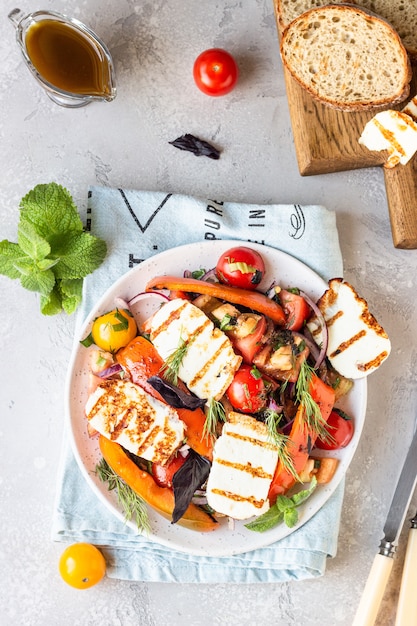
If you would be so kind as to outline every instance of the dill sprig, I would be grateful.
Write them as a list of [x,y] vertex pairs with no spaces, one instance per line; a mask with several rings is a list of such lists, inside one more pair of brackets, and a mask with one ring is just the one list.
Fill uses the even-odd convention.
[[287,472],[290,473],[297,482],[301,482],[301,479],[295,469],[292,455],[290,449],[293,443],[289,436],[288,436],[278,431],[278,426],[280,419],[280,415],[272,410],[267,410],[265,413],[265,423],[267,427],[269,440],[275,445],[277,446],[278,452],[278,458]]
[[326,422],[323,418],[318,404],[313,398],[309,390],[311,380],[314,369],[305,361],[303,361],[296,384],[296,401],[303,406],[306,425],[309,431],[322,439],[327,440],[329,436]]
[[185,339],[180,336],[179,343],[178,347],[169,355],[161,369],[167,381],[175,385],[179,384],[178,383],[178,375],[179,369],[187,352],[189,346],[189,342],[187,343]]
[[206,417],[203,429],[203,437],[210,438],[208,437],[214,438],[216,431],[216,427],[219,421],[223,421],[224,422],[226,418],[225,411],[223,404],[219,401],[213,398],[211,398],[208,403]]
[[144,500],[128,485],[117,475],[103,457],[100,462],[96,465],[95,472],[101,481],[108,484],[109,491],[116,490],[117,498],[124,512],[126,521],[134,520],[137,526],[139,531],[149,535],[151,529],[146,505]]

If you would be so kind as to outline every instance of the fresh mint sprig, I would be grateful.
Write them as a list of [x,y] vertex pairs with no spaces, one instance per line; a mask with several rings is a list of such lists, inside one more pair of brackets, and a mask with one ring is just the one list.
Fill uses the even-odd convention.
[[267,511],[244,526],[250,530],[258,532],[264,532],[269,530],[283,521],[290,528],[294,527],[297,523],[299,518],[297,507],[307,500],[317,487],[317,480],[313,475],[309,488],[301,491],[290,497],[279,495],[275,504]]
[[55,315],[63,310],[68,314],[73,313],[81,302],[83,280],[85,276],[93,272],[104,260],[107,249],[104,241],[85,232],[78,211],[69,192],[61,186],[53,182],[37,185],[20,202],[20,218],[17,235],[18,243],[13,243],[7,240],[0,241],[0,273],[12,279],[20,279],[22,286],[26,289],[40,293],[40,309],[44,315]]

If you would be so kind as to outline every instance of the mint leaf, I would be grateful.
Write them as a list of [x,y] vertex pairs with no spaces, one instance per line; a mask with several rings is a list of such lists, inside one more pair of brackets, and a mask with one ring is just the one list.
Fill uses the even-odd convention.
[[48,295],[42,295],[40,299],[40,304],[41,314],[51,316],[60,313],[62,310],[62,299],[57,284],[54,288]]
[[37,260],[42,260],[50,254],[51,249],[49,243],[37,233],[35,226],[30,222],[24,219],[21,219],[18,228],[18,243],[22,251],[32,259]]
[[37,265],[38,269],[42,271],[50,269],[56,265],[58,263],[59,259],[54,259],[46,258],[42,260],[37,262]]
[[62,305],[64,310],[68,315],[74,312],[81,302],[82,298],[82,293],[83,279],[68,279],[66,280],[60,280],[59,283],[62,299]]
[[317,485],[317,480],[315,476],[313,476],[310,484],[309,488],[301,491],[293,495],[291,499],[294,504],[294,506],[298,506],[308,499],[315,489],[316,489]]
[[53,252],[59,255],[59,261],[54,268],[56,277],[66,279],[82,278],[92,272],[101,264],[105,257],[106,253],[106,246],[105,242],[87,233],[84,232],[80,233],[70,233],[66,235],[65,240],[61,239]]
[[24,276],[28,276],[32,274],[36,269],[36,264],[34,260],[28,257],[22,257],[14,261],[14,266],[19,273],[19,277]]
[[287,509],[294,506],[293,503],[292,499],[283,495],[281,495],[277,497],[276,504],[278,508],[281,512],[283,512]]
[[18,268],[18,264],[27,260],[27,255],[24,254],[18,244],[4,240],[0,242],[0,274],[4,275],[12,279],[20,278],[21,274],[20,270]]
[[295,526],[297,524],[299,515],[297,509],[294,507],[287,509],[284,513],[284,523],[285,523],[287,527],[291,528]]
[[35,291],[39,292],[43,295],[47,295],[51,292],[54,287],[55,283],[55,278],[54,274],[52,270],[48,270],[44,271],[39,270],[35,267],[32,272],[26,275],[21,275],[21,283],[24,288],[31,291]]
[[55,183],[38,185],[20,201],[20,221],[18,227],[18,244],[5,240],[0,242],[0,273],[12,279],[20,279],[23,288],[41,293],[40,306],[41,312],[46,315],[55,315],[63,310],[68,314],[73,313],[82,301],[83,278],[99,267],[106,255],[107,249],[105,241],[86,233],[76,207],[68,191]]
[[260,532],[264,532],[271,529],[283,520],[286,525],[290,528],[294,527],[297,523],[299,518],[297,507],[305,501],[313,492],[317,485],[317,480],[314,476],[308,489],[303,490],[290,497],[279,495],[275,504],[266,512],[251,522],[244,526],[250,530]]
[[21,201],[20,206],[23,217],[31,222],[36,228],[37,233],[41,236],[47,239],[52,235],[58,233],[63,233],[71,231],[83,232],[83,225],[77,209],[69,192],[63,187],[55,183],[39,184],[27,194]]
[[275,504],[267,511],[255,519],[251,522],[245,524],[245,527],[253,531],[260,532],[264,532],[270,529],[275,526],[283,520],[283,514],[278,508]]

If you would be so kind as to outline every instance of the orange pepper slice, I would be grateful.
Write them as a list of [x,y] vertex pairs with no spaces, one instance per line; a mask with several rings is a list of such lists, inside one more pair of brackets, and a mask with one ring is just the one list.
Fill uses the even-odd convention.
[[[117,475],[138,494],[141,498],[164,518],[171,520],[175,504],[173,491],[169,488],[159,487],[150,474],[137,466],[128,456],[120,445],[100,435],[99,440],[99,447],[104,459]],[[206,532],[213,531],[218,527],[218,523],[207,513],[191,502],[183,517],[176,523],[193,531]]]
[[173,291],[179,291],[210,295],[217,298],[236,304],[263,314],[279,325],[283,326],[286,322],[286,316],[281,306],[269,297],[259,292],[247,290],[218,283],[209,282],[191,278],[182,278],[171,276],[158,276],[150,280],[145,287],[146,291],[166,289]]
[[[301,474],[307,463],[311,449],[318,435],[308,430],[304,416],[305,410],[303,405],[300,405],[295,416],[288,442],[286,446],[291,456],[294,469],[297,475]],[[327,422],[333,407],[335,400],[335,393],[332,387],[323,382],[319,377],[313,374],[310,383],[309,390],[314,401],[318,404],[323,420]],[[275,502],[278,496],[283,494],[289,490],[295,484],[296,480],[291,472],[286,468],[281,460],[277,464],[276,471],[269,490],[269,499],[272,505]]]

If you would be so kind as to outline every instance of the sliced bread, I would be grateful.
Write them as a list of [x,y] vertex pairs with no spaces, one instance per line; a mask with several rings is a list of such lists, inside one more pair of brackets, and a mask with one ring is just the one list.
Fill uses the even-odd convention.
[[[414,0],[345,0],[346,3],[354,4],[372,11],[387,20],[394,28],[398,33],[406,49],[413,61],[417,61],[417,2]],[[290,22],[303,13],[313,8],[320,7],[329,4],[330,0],[275,0],[275,9],[280,32],[284,30]],[[339,3],[335,0],[333,3]]]
[[283,63],[294,79],[314,97],[323,103],[338,109],[350,111],[381,108],[399,103],[406,99],[409,94],[412,74],[408,55],[396,31],[383,19],[362,9],[349,5],[329,5],[307,11],[291,22],[282,33],[280,48]]
[[406,49],[413,61],[417,61],[417,2],[414,0],[357,0],[359,5],[372,11],[387,20],[395,29],[398,33]]
[[[282,32],[289,24],[292,21],[303,13],[313,8],[316,8],[328,5],[331,0],[275,0],[275,9],[280,32]],[[356,4],[356,0],[340,0],[340,2],[335,1],[331,4],[342,4],[340,3],[348,4]]]

